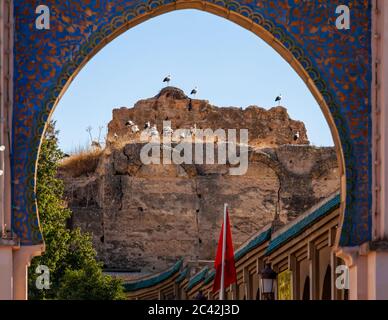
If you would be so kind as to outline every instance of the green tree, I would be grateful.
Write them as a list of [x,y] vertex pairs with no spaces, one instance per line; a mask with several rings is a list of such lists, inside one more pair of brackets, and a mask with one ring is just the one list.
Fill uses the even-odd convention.
[[102,276],[102,272],[98,265],[93,264],[83,269],[77,270],[67,270],[63,278],[63,281],[58,293],[58,298],[65,300],[76,300],[80,299],[87,300],[118,300],[123,298],[122,293],[122,282],[109,276]]
[[[71,216],[71,211],[67,209],[63,200],[64,192],[64,185],[62,180],[57,177],[58,167],[63,155],[58,146],[58,133],[55,129],[55,122],[50,122],[46,131],[42,142],[38,165],[37,180],[37,199],[39,211],[40,222],[46,246],[46,251],[42,256],[34,258],[29,269],[29,299],[125,299],[121,281],[102,274],[102,265],[96,261],[96,254],[90,236],[82,233],[79,229],[69,230],[66,223]],[[38,290],[35,283],[38,275],[35,271],[38,265],[46,265],[50,271],[50,290]]]

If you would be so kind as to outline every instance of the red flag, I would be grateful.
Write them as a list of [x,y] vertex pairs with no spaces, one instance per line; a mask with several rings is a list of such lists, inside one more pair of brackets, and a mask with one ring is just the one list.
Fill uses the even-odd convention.
[[[237,282],[237,278],[235,266],[233,245],[231,231],[228,210],[226,207],[226,241],[225,254],[225,258],[224,281],[224,288],[226,288],[232,284]],[[213,285],[213,291],[214,293],[220,290],[221,285],[222,263],[223,239],[224,223],[223,223],[219,239],[216,257],[215,264],[216,273]]]

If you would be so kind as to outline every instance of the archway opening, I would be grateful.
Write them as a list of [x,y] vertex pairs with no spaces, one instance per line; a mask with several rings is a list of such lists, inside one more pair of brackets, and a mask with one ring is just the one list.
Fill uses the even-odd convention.
[[[109,123],[107,142],[111,154],[121,149],[126,157],[131,155],[120,147],[137,139],[125,122],[132,121],[140,130],[148,120],[160,132],[164,129],[162,120],[171,119],[173,129],[184,126],[188,129],[196,125],[214,130],[230,125],[220,120],[220,114],[236,128],[247,127],[252,133],[249,144],[259,149],[276,148],[277,156],[288,159],[280,161],[265,160],[266,152],[255,154],[258,161],[250,164],[251,169],[245,181],[254,191],[233,188],[233,182],[224,181],[218,188],[222,192],[213,191],[213,200],[222,198],[225,187],[235,191],[237,201],[245,193],[245,205],[228,200],[236,222],[234,232],[236,248],[276,217],[282,225],[290,222],[321,199],[337,191],[340,170],[336,168],[324,178],[318,178],[313,181],[304,179],[300,162],[303,157],[318,167],[323,159],[314,155],[320,145],[333,146],[333,141],[323,115],[312,94],[292,68],[265,43],[254,35],[227,20],[199,11],[178,11],[155,18],[132,29],[108,45],[82,70],[60,102],[55,117],[63,134],[62,138],[68,147],[66,153],[72,154],[69,136],[78,139],[82,136],[89,140],[86,148],[105,143],[98,130],[99,125]],[[188,171],[181,167],[168,173],[161,167],[150,172],[145,167],[133,166],[128,173],[127,164],[119,163],[117,159],[122,157],[119,152],[109,160],[114,167],[114,173],[105,173],[111,178],[121,177],[121,188],[128,189],[125,176],[148,178],[152,176],[160,178],[165,187],[162,176],[180,175],[179,170]],[[124,204],[118,209],[128,215],[143,217],[158,215],[151,202],[139,199],[132,194],[144,196],[131,179],[131,203],[124,190]],[[208,207],[209,198],[198,175],[194,174],[196,189],[196,206],[186,205],[194,214],[193,222],[202,231],[201,220],[213,211],[223,211]],[[71,171],[71,179],[94,174],[99,162],[92,151],[89,161],[78,161],[89,154],[75,151],[76,155],[65,160],[67,169]],[[83,183],[82,190],[75,188],[69,199],[72,208],[76,211],[100,210],[91,204],[101,204],[101,200],[94,197],[99,192],[87,191]],[[193,258],[211,261],[214,251],[215,235],[211,239],[199,233],[192,242],[197,244]],[[336,184],[329,191],[317,194],[316,199],[311,199],[306,196],[309,192],[303,189],[293,193],[288,188],[292,182],[291,174],[295,174],[305,185],[314,183],[319,186],[311,189],[312,194],[325,185]],[[109,222],[102,220],[99,230],[90,229],[96,236],[96,245],[103,247],[110,243],[105,235]],[[159,217],[166,211],[175,212],[174,203],[170,195],[163,194],[164,202],[169,203],[170,207],[160,208]],[[211,35],[186,43],[182,49],[178,39],[195,39],[196,34],[204,34],[206,29],[212,30]],[[323,150],[325,161],[334,163],[335,152]],[[148,271],[161,271],[175,262],[168,259],[167,263]],[[161,80],[169,73],[173,74],[171,82],[166,88]],[[256,123],[241,120],[245,118],[274,118]],[[254,212],[262,212],[262,222],[258,222],[256,217],[249,219],[248,215]],[[241,112],[232,108],[214,109],[210,105],[225,106],[236,106]],[[164,233],[163,225],[169,225],[169,220],[153,226]],[[75,213],[76,225],[82,225],[82,215]],[[138,260],[146,259],[146,255],[140,251],[135,253]],[[314,170],[313,176],[325,175],[324,170]],[[259,196],[260,205],[247,205]],[[199,92],[194,96],[189,93],[198,84]],[[172,31],[178,24],[181,30],[174,37]],[[274,99],[283,91],[282,101],[278,103]],[[89,138],[86,130],[91,124],[93,129]],[[153,184],[153,189],[164,189],[161,185]],[[137,62],[137,66],[127,63],[126,59]],[[207,219],[213,226],[218,226],[218,222]],[[194,18],[194,24],[202,27],[190,28]],[[114,188],[107,184],[99,189]],[[112,202],[123,202],[111,196]],[[253,104],[258,104],[260,108],[248,107]],[[139,270],[143,269],[134,266],[128,269]],[[289,170],[290,174],[283,175],[283,170]],[[304,123],[301,127],[294,119]],[[285,145],[292,145],[299,148],[289,148]],[[179,196],[184,196],[171,186]],[[211,232],[216,235],[216,227]],[[111,109],[117,106],[112,115]],[[281,106],[288,107],[286,112]],[[209,171],[209,175],[218,173]],[[222,202],[217,205],[222,209]],[[73,119],[76,112],[79,116]],[[210,112],[213,118],[208,119]],[[245,218],[244,225],[240,223]]]
[[[322,109],[332,131],[336,148],[336,153],[339,164],[339,170],[338,175],[343,178],[344,171],[343,168],[343,159],[339,141],[339,137],[335,127],[334,122],[326,105],[324,100],[310,78],[307,75],[303,68],[293,56],[288,52],[286,48],[280,45],[276,39],[261,28],[256,28],[254,25],[249,28],[256,34],[262,37],[265,41],[270,42],[272,47],[280,53],[291,65],[303,79]],[[239,15],[228,12],[228,19],[237,23],[245,27],[246,20],[247,19]],[[227,14],[219,7],[219,11],[213,12],[214,8],[213,6],[211,12],[224,17]],[[144,208],[140,205],[136,206],[140,216],[144,213]],[[129,29],[129,25],[116,33],[112,38],[113,38],[122,33],[125,29]],[[105,243],[107,237],[99,236],[100,242]],[[94,55],[99,48],[96,47],[96,50],[86,59],[89,60]],[[197,193],[198,198],[202,198],[204,193]],[[62,96],[67,88],[70,84],[70,80],[66,87],[63,91],[61,95]],[[291,159],[289,165],[293,166],[293,160]],[[199,244],[203,239],[198,239]],[[69,79],[72,80],[75,74]],[[201,8],[206,12],[206,8]],[[196,8],[197,4],[192,6]],[[343,188],[343,183],[340,187]],[[144,20],[147,17],[143,17]],[[105,241],[101,241],[102,238]]]

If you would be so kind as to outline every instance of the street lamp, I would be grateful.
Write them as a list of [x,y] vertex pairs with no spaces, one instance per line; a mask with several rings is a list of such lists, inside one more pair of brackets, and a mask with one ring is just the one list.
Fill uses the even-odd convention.
[[261,278],[261,291],[263,299],[264,300],[275,300],[275,286],[277,275],[277,273],[272,269],[270,264],[266,264],[265,268],[260,272]]

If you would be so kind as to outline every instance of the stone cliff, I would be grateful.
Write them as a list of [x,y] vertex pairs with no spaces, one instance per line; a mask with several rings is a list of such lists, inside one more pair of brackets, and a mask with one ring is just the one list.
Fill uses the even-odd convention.
[[[278,107],[268,110],[256,107],[250,107],[244,110],[237,108],[216,108],[205,101],[188,99],[180,89],[166,88],[156,97],[140,101],[131,109],[121,108],[113,111],[113,118],[110,122],[106,148],[100,152],[96,164],[84,172],[75,172],[70,165],[64,164],[59,173],[65,182],[68,205],[73,210],[72,225],[92,234],[99,257],[108,269],[122,269],[145,273],[159,271],[170,266],[182,257],[195,261],[214,259],[215,252],[222,219],[223,203],[229,203],[234,244],[236,248],[261,228],[275,220],[277,225],[287,223],[321,200],[339,190],[339,172],[334,148],[317,148],[308,145],[307,134],[303,123],[290,119],[285,108]],[[130,120],[142,127],[147,120],[157,125],[158,130],[162,131],[162,120],[170,120],[173,128],[189,128],[195,124],[200,128],[245,128],[249,129],[249,169],[244,176],[230,176],[228,169],[231,164],[221,165],[192,164],[172,165],[144,165],[140,160],[140,151],[144,144],[138,141],[137,136],[125,124]]]

